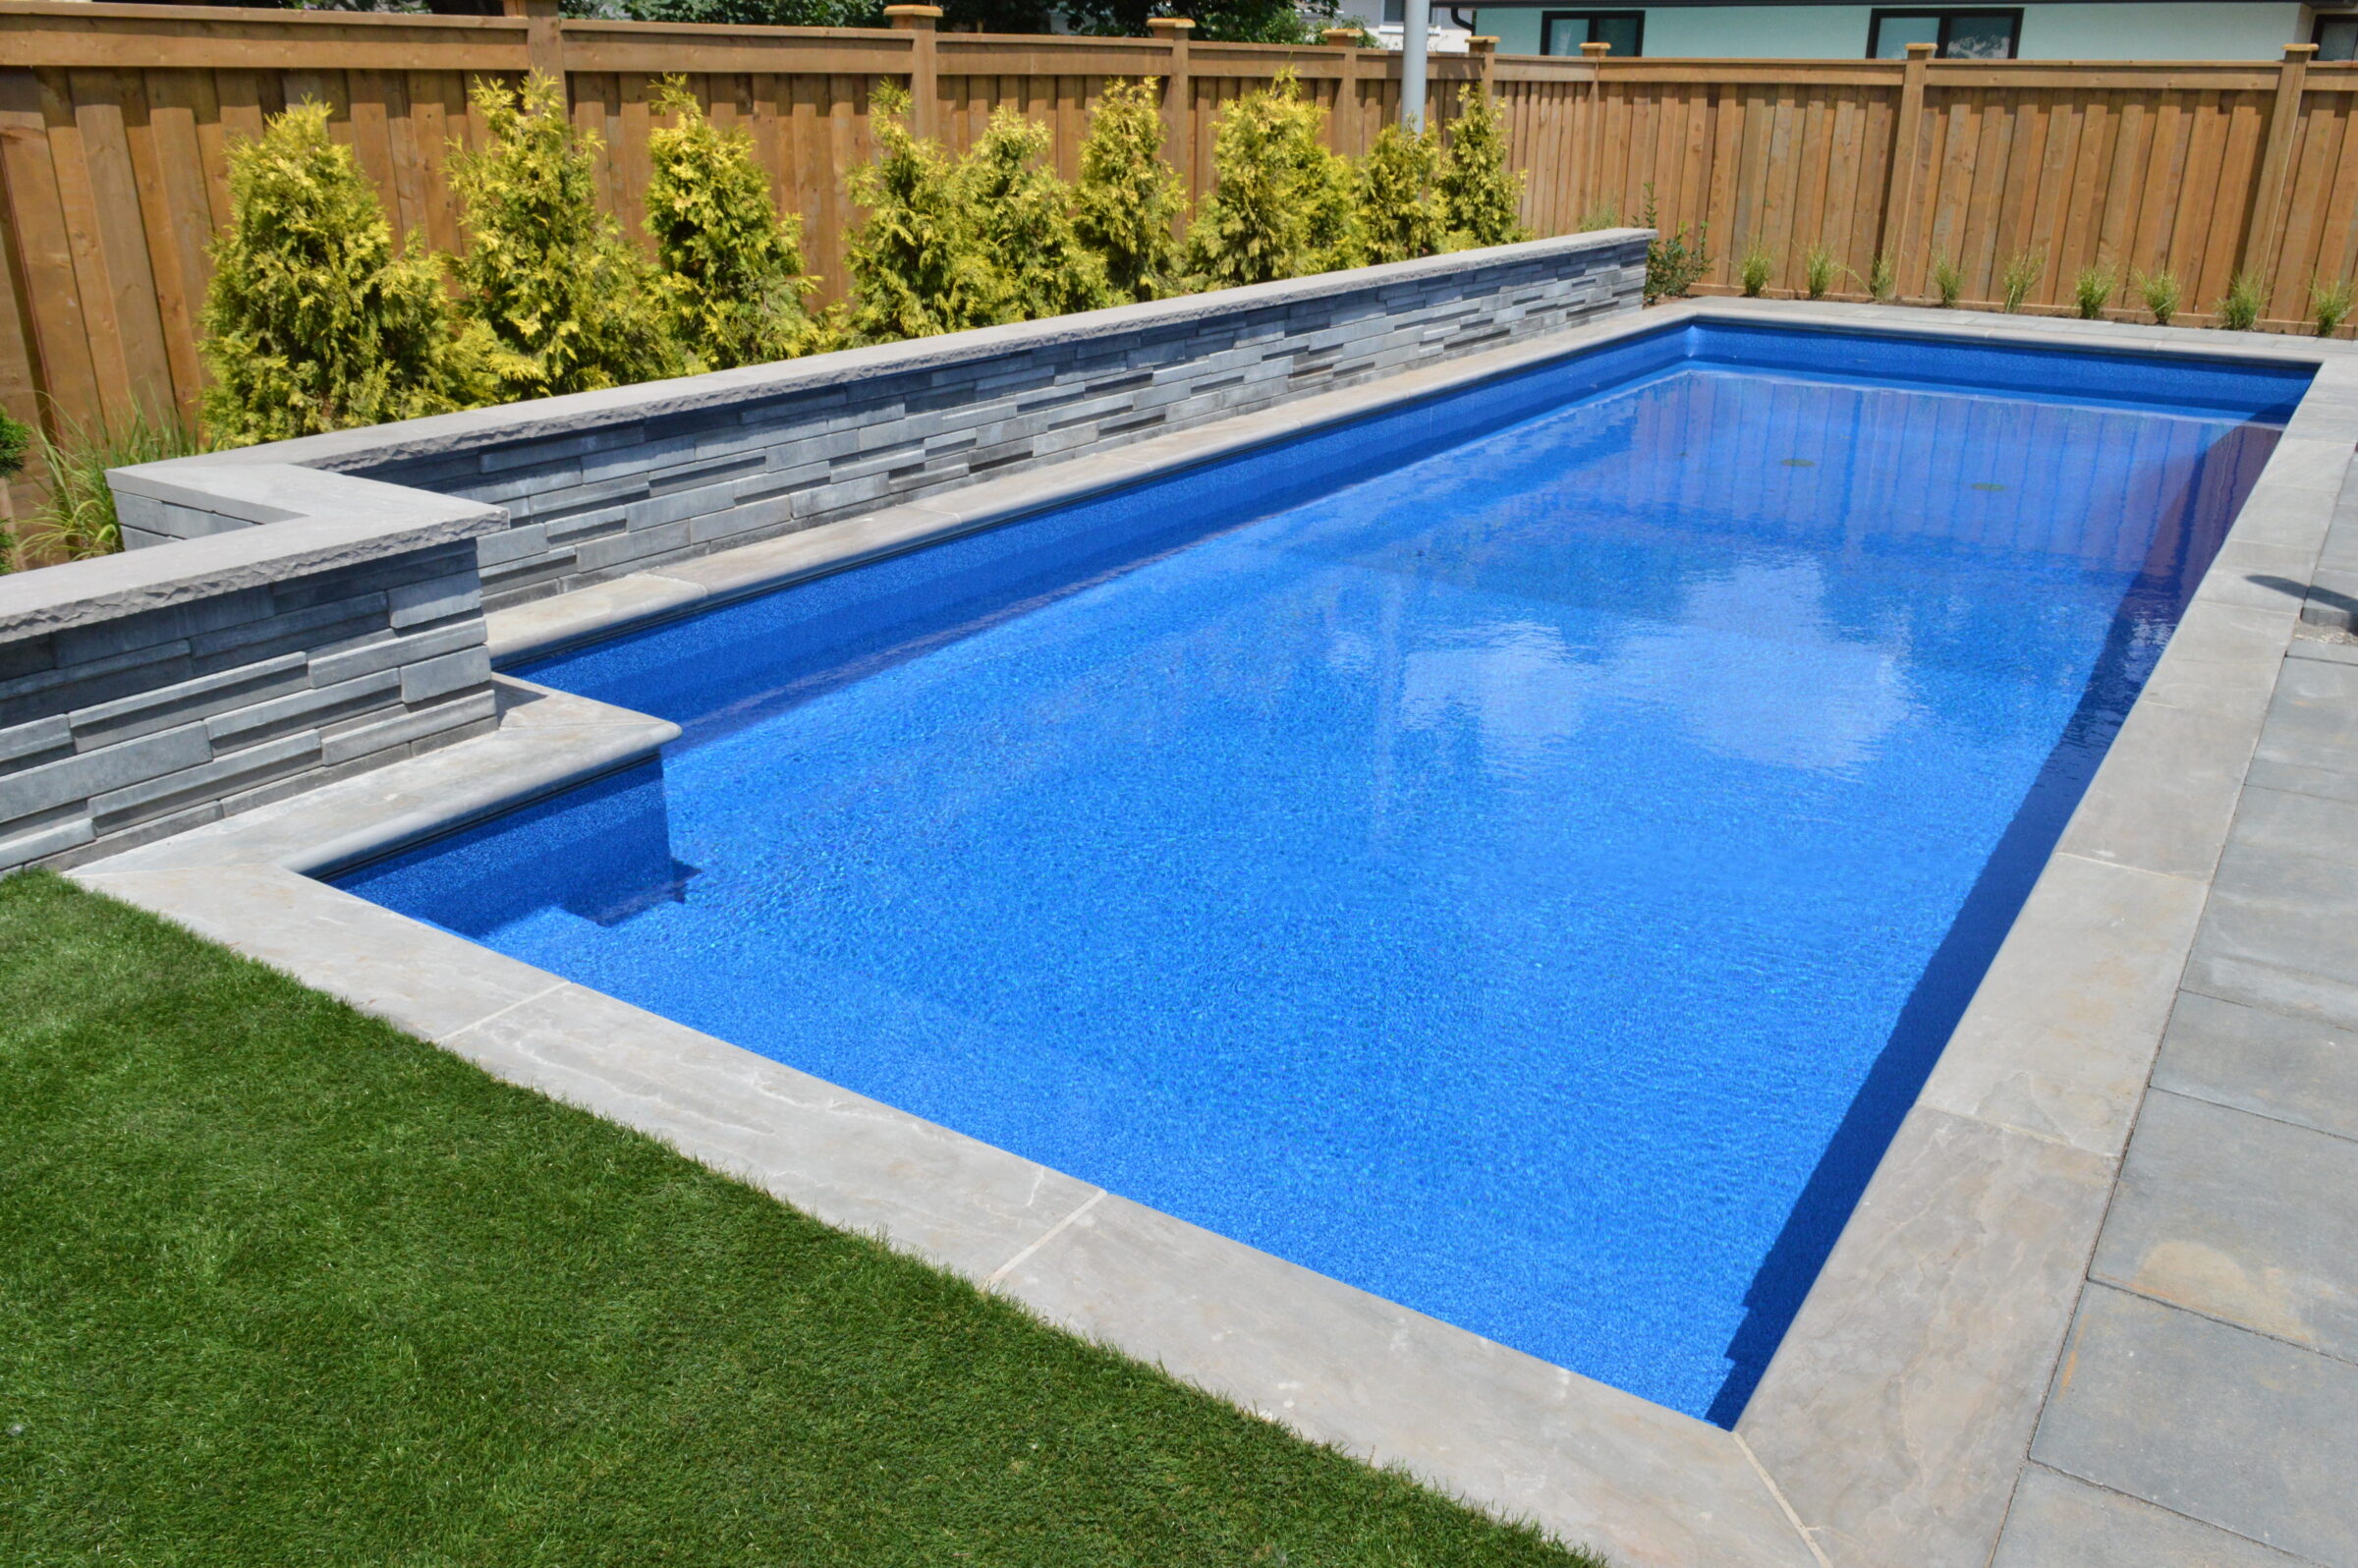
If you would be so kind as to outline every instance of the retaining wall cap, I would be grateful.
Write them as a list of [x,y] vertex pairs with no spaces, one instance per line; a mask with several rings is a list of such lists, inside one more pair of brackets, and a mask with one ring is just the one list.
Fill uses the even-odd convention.
[[104,621],[482,535],[506,527],[506,509],[357,477],[280,465],[256,465],[206,476],[202,486],[181,484],[153,471],[174,466],[166,462],[111,472],[109,478],[133,493],[273,524],[0,577],[0,644]]
[[1222,316],[1232,316],[1445,276],[1476,274],[1551,257],[1597,251],[1628,250],[1634,262],[1654,231],[1616,228],[1362,267],[855,349],[811,358],[534,400],[271,443],[265,446],[168,460],[140,471],[213,472],[262,462],[337,470],[361,469],[543,439],[558,439],[644,420],[926,372],[1022,350],[1097,341]]

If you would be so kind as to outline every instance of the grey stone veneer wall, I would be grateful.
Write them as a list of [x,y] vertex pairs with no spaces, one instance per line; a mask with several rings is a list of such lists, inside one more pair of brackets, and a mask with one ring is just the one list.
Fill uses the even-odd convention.
[[[266,449],[274,462],[299,463],[505,506],[511,522],[479,548],[486,603],[497,607],[926,496],[963,483],[1212,420],[1639,306],[1647,233],[1611,230],[1295,280],[708,375],[277,444]],[[131,470],[117,481],[137,542],[243,527],[248,520],[182,496],[148,493],[143,479],[245,460],[235,453]]]
[[[367,513],[380,494],[346,495],[342,521],[298,523],[0,579],[0,871],[40,859],[68,866],[490,729],[495,722],[475,539],[505,522],[498,510],[431,497],[394,500],[395,516]],[[294,491],[387,491],[392,488],[326,475],[251,469],[247,477],[279,477]]]

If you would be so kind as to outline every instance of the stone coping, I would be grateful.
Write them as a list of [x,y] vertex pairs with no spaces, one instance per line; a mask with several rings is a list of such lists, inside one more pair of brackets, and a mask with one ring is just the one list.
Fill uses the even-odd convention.
[[160,550],[134,550],[0,577],[0,644],[398,555],[415,549],[493,533],[508,523],[505,509],[403,486],[277,463],[253,463],[207,480],[201,493],[136,469],[110,471],[116,487],[163,501],[198,497],[193,504],[269,528],[236,528]]
[[266,449],[272,461],[332,470],[369,468],[556,437],[579,437],[584,451],[596,448],[601,432],[653,420],[721,409],[984,361],[1012,351],[1099,342],[1178,330],[1207,319],[1229,317],[1432,278],[1508,269],[1539,259],[1608,250],[1648,237],[1650,230],[1610,229],[1356,268],[837,352],[822,356],[479,409],[272,443],[266,448],[235,449],[112,472],[124,476],[168,467],[181,474],[240,466]]
[[[645,1131],[835,1223],[862,1228],[1294,1428],[1637,1565],[1985,1564],[1999,1535],[2252,751],[2358,435],[2358,351],[2309,340],[1869,307],[1713,300],[1672,307],[1337,395],[1329,417],[1695,318],[1746,318],[1787,325],[2311,364],[2318,375],[1742,1418],[1731,1433],[1571,1373],[641,1011],[308,878],[653,752],[659,723],[511,681],[500,733],[82,868],[75,876],[274,965],[514,1080]],[[736,578],[602,585],[603,606],[502,630],[512,653],[617,629],[969,527],[940,514],[831,533],[841,552],[781,559],[776,542],[701,563]],[[1206,429],[1172,445],[1169,463],[1200,461],[1243,432]]]

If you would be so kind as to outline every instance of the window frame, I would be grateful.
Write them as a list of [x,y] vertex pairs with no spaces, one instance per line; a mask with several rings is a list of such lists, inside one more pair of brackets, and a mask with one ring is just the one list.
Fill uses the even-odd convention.
[[[1541,54],[1547,55],[1552,23],[1586,19],[1593,39],[1596,22],[1605,19],[1635,23],[1637,45],[1634,53],[1609,57],[1616,59],[1643,58],[1644,52],[1646,11],[1637,9],[1605,8],[1545,10],[1541,13],[1540,22]],[[1552,58],[1575,58],[1579,56],[1556,55]]]
[[1871,60],[1887,58],[1880,53],[1881,30],[1886,20],[1937,20],[1938,24],[1935,59],[1948,59],[1953,21],[1960,17],[2005,17],[2010,23],[2007,61],[2018,59],[2024,12],[2022,7],[1961,5],[1946,7],[1922,6],[1873,9],[1865,56]]
[[[2344,10],[2321,10],[2316,13],[2313,20],[2312,33],[2310,41],[2322,51],[2325,30],[2330,24],[2358,22],[2358,11]],[[2351,62],[2328,62],[2339,64]]]

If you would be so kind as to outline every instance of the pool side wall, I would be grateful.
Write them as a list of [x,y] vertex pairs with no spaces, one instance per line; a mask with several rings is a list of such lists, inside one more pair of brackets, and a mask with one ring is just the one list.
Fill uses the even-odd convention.
[[30,863],[73,866],[486,732],[496,722],[484,611],[738,546],[1230,418],[1639,308],[1647,234],[1617,230],[1459,253],[747,368],[137,466],[111,473],[127,553],[0,578],[0,871]]

